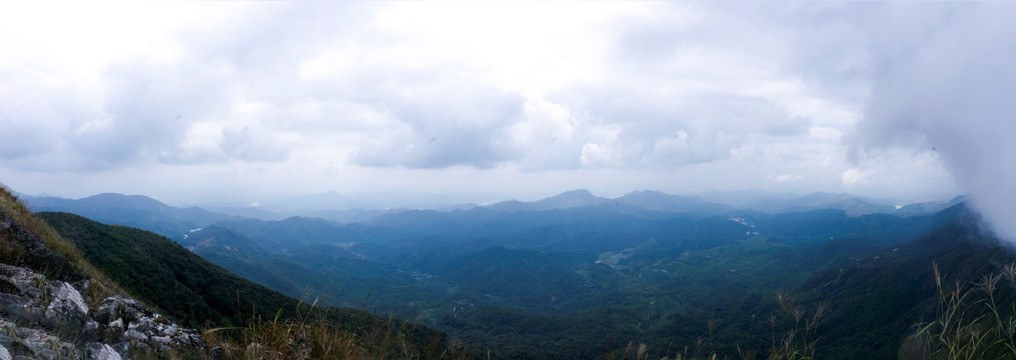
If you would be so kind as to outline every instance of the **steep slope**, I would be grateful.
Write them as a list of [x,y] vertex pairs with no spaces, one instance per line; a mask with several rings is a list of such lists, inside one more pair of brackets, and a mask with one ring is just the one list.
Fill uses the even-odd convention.
[[[291,296],[298,297],[311,288],[329,304],[344,306],[360,306],[368,296],[376,303],[409,302],[419,300],[412,296],[396,299],[392,298],[393,294],[403,294],[415,283],[408,274],[400,273],[390,266],[367,260],[343,247],[346,242],[362,241],[359,235],[346,235],[359,226],[341,226],[318,219],[292,218],[282,221],[269,221],[249,220],[241,222],[225,222],[205,228],[190,234],[188,248],[201,257],[234,273]],[[406,314],[409,319],[417,314]]]
[[369,329],[390,329],[404,336],[405,342],[413,351],[423,354],[434,344],[448,344],[445,335],[427,328],[414,326],[397,320],[380,318],[356,309],[320,308],[311,309],[299,301],[232,274],[192,253],[169,239],[150,232],[126,227],[106,225],[72,214],[60,213],[43,213],[42,217],[52,224],[62,235],[78,244],[87,258],[124,286],[127,291],[163,310],[169,316],[186,323],[204,326],[244,326],[251,317],[293,319],[306,319],[310,310],[317,317],[324,317],[328,323],[357,333]]
[[[936,306],[936,292],[933,266],[937,265],[945,275],[944,283],[951,287],[957,285],[967,288],[982,280],[982,274],[995,272],[1016,260],[1016,255],[1009,246],[982,230],[978,216],[963,205],[958,205],[938,213],[931,221],[937,225],[933,231],[908,243],[837,263],[810,276],[802,285],[799,291],[805,303],[826,302],[831,309],[826,322],[836,325],[827,328],[819,345],[822,357],[832,359],[876,358],[891,359],[900,356],[902,344],[914,333],[914,325],[934,318]],[[996,300],[1001,304],[1015,303],[1014,293],[998,291]]]
[[6,189],[0,187],[0,332],[5,334],[0,344],[0,358],[23,357],[50,359],[64,358],[115,359],[132,356],[205,358],[204,341],[195,331],[181,328],[128,296],[99,271],[92,267],[72,244],[65,241],[43,221],[37,218]]
[[242,324],[241,316],[247,314],[256,305],[261,307],[262,315],[266,316],[278,309],[289,309],[293,303],[292,299],[236,276],[202,259],[181,246],[153,233],[128,227],[104,225],[80,216],[66,213],[42,213],[38,215],[53,226],[62,236],[75,242],[88,260],[138,298],[149,303],[189,326],[238,326]]

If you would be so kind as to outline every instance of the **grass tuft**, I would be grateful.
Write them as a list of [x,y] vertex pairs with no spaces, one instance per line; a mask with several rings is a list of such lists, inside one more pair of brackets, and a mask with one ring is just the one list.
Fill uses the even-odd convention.
[[920,345],[920,352],[916,357],[927,359],[1016,359],[1016,302],[1010,303],[1008,307],[999,307],[999,298],[1011,298],[1016,292],[1016,264],[1009,264],[1002,267],[999,272],[983,274],[980,279],[969,284],[956,282],[951,286],[947,286],[937,264],[933,263],[933,271],[937,292],[937,312],[934,320],[916,325],[916,331],[910,340]]
[[[76,247],[74,243],[61,237],[50,225],[35,215],[9,188],[0,183],[0,207],[25,229],[40,239],[44,246],[51,251],[62,256],[68,260],[76,271],[89,280],[88,296],[91,300],[91,308],[96,308],[102,300],[110,296],[121,295],[126,293],[117,286],[106,276],[87,261],[81,251]],[[20,246],[7,243],[9,239],[1,239],[0,244],[0,260],[13,264],[18,264],[25,254]]]
[[[244,327],[216,328],[205,331],[203,336],[210,346],[218,349],[219,357],[225,359],[437,359],[470,359],[468,351],[458,342],[450,341],[445,344],[433,344],[424,350],[406,337],[415,329],[416,324],[398,320],[390,316],[382,322],[357,328],[349,328],[338,323],[328,313],[331,307],[319,307],[317,298],[308,304],[305,300],[310,296],[306,294],[301,301],[295,318],[283,318],[281,308],[272,319],[267,319],[252,312],[251,318]],[[436,352],[427,351],[437,348]]]

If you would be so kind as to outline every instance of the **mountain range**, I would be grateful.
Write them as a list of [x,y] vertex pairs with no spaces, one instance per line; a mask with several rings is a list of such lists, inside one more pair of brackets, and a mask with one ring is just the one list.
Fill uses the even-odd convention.
[[[179,209],[136,197],[109,195],[67,202],[26,200],[37,209],[64,211],[83,209],[102,222],[131,224],[164,234],[190,251],[230,271],[293,297],[311,288],[332,304],[350,307],[369,302],[373,309],[420,321],[490,350],[519,357],[569,358],[595,357],[598,349],[620,345],[635,338],[653,339],[655,343],[694,343],[700,331],[675,330],[701,326],[709,312],[743,328],[757,327],[725,309],[729,306],[750,306],[757,312],[766,312],[776,289],[794,289],[809,284],[835,264],[857,261],[907,244],[949,222],[947,215],[931,216],[962,200],[897,207],[890,202],[836,194],[759,197],[738,206],[653,191],[639,191],[615,198],[600,198],[584,190],[574,190],[534,202],[511,201],[445,210],[399,210],[374,213],[353,224],[318,218],[294,217],[270,221],[210,213],[196,208]],[[758,339],[731,336],[735,328],[725,328],[719,333],[733,337],[712,351],[732,351],[731,344],[763,346]],[[573,329],[578,318],[612,336],[604,344],[601,332]],[[644,325],[631,328],[617,327],[618,313]],[[863,351],[892,352],[902,339],[877,348],[861,347]],[[882,333],[901,329],[875,323]],[[570,341],[548,344],[547,340],[562,336]],[[705,302],[707,297],[719,297],[720,302]]]
[[[938,345],[920,345],[913,328],[936,317],[936,282],[977,284],[985,274],[1004,270],[1014,259],[1006,244],[983,230],[978,217],[957,198],[951,201],[900,206],[889,201],[822,193],[795,197],[759,193],[745,201],[721,203],[722,194],[680,196],[641,190],[616,198],[600,198],[582,189],[531,202],[514,201],[434,210],[403,209],[373,212],[354,223],[299,216],[271,220],[244,218],[192,208],[178,209],[144,197],[109,194],[79,200],[24,198],[36,210],[78,212],[93,219],[62,213],[44,213],[40,216],[84,249],[85,255],[120,275],[127,260],[141,261],[153,271],[177,271],[176,275],[134,275],[178,279],[166,289],[154,291],[174,300],[147,300],[154,308],[185,314],[179,320],[195,326],[216,326],[197,319],[222,318],[229,325],[242,320],[223,313],[222,302],[202,296],[210,291],[187,292],[193,277],[225,276],[227,271],[279,292],[281,300],[313,293],[322,304],[364,309],[436,329],[492,358],[538,358],[561,359],[610,357],[625,353],[631,344],[645,344],[644,354],[692,357],[742,357],[745,348],[760,356],[782,351],[815,354],[818,359],[904,358],[917,351],[936,351]],[[177,264],[203,263],[221,268],[216,276],[195,274]],[[1016,282],[996,292],[998,303],[1016,300]],[[272,308],[284,308],[279,302],[255,300]],[[215,281],[238,284],[245,280],[234,277]],[[129,225],[162,234],[168,238],[119,225]],[[1001,311],[1000,320],[1012,312]]]
[[[933,213],[965,201],[962,195],[947,201],[922,202],[902,204],[890,199],[874,199],[847,194],[813,193],[805,195],[781,194],[760,191],[746,192],[716,192],[695,196],[677,196],[649,190],[632,192],[616,198],[599,197],[586,190],[579,189],[566,192],[540,200],[528,202],[512,200],[485,205],[465,204],[443,207],[434,211],[447,212],[483,207],[499,211],[531,211],[596,206],[610,206],[638,211],[680,212],[718,214],[735,210],[751,210],[769,213],[799,212],[822,209],[840,209],[853,216],[877,213],[907,216]],[[375,209],[335,193],[308,195],[288,200],[279,200],[274,208],[268,204],[244,207],[209,207],[210,211],[194,206],[183,208],[174,207],[145,196],[107,193],[78,199],[70,199],[47,196],[18,195],[35,211],[66,211],[80,214],[105,222],[151,228],[153,224],[175,224],[171,228],[161,229],[164,235],[180,235],[179,231],[170,234],[169,230],[190,229],[229,219],[243,219],[280,220],[294,216],[322,218],[343,223],[367,222],[377,216],[414,210],[409,208]]]

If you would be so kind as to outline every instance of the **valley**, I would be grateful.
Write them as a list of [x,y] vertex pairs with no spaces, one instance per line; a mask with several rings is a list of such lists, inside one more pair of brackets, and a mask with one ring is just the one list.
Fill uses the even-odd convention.
[[1016,1],[733,2],[713,1],[239,1],[45,2],[11,1],[0,6],[0,360],[301,359],[798,360],[1016,360],[1016,100]]
[[[105,223],[129,222],[166,235],[190,251],[227,270],[292,297],[314,296],[331,305],[363,309],[431,326],[498,358],[596,358],[634,342],[645,343],[649,354],[737,355],[740,348],[765,354],[801,324],[780,316],[781,301],[793,297],[803,308],[822,308],[826,319],[809,330],[820,358],[848,359],[869,353],[892,357],[906,340],[909,328],[929,314],[933,283],[930,273],[933,261],[953,269],[990,269],[980,265],[944,258],[955,245],[942,238],[944,231],[967,232],[976,219],[962,204],[928,204],[939,211],[892,213],[906,207],[859,206],[863,200],[833,196],[838,202],[815,205],[814,196],[804,197],[798,212],[771,213],[647,191],[616,199],[597,198],[581,190],[531,203],[509,202],[449,211],[407,210],[385,213],[357,223],[341,223],[319,218],[292,217],[281,220],[263,220],[214,215],[192,216],[166,205],[132,209],[126,204],[89,208]],[[1007,260],[1008,252],[995,250],[989,254],[999,262]],[[963,251],[986,251],[976,246],[999,247],[988,238],[983,243]],[[920,276],[901,277],[904,270]],[[879,341],[857,341],[859,336]],[[941,250],[926,243],[941,243]],[[858,215],[859,207],[871,210]]]

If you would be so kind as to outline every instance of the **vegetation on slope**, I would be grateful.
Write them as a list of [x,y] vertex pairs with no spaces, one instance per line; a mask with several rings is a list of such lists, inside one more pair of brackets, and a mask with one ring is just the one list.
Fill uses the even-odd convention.
[[127,227],[104,225],[76,215],[64,213],[41,213],[40,217],[53,226],[62,236],[75,242],[89,260],[136,297],[148,303],[181,323],[191,327],[238,326],[243,323],[241,309],[246,312],[258,305],[262,308],[257,315],[270,316],[277,308],[289,309],[294,302],[286,296],[230,274],[226,271],[199,258],[172,241],[163,241],[161,236],[142,230]]
[[976,282],[948,284],[936,263],[933,267],[933,271],[937,293],[937,311],[934,319],[926,323],[918,324],[918,329],[901,350],[901,357],[928,359],[997,359],[1001,360],[1016,359],[1016,293],[1016,263],[1010,263],[1001,267],[996,271],[983,274]]
[[[289,353],[278,349],[272,350],[274,344],[290,344],[293,351],[306,352],[306,356],[327,358],[338,344],[344,344],[370,355],[392,354],[400,358],[434,358],[452,354],[449,340],[444,334],[396,319],[378,317],[359,310],[315,307],[234,275],[210,263],[168,239],[156,234],[128,227],[105,225],[76,215],[63,213],[44,213],[39,216],[51,224],[63,236],[74,241],[88,259],[131,293],[165,313],[169,317],[188,325],[216,329],[214,333],[226,341],[266,342],[251,349],[237,345],[242,351],[260,354],[265,351],[279,355],[271,358],[287,358]],[[313,350],[323,342],[334,344]],[[290,339],[282,342],[280,335]]]
[[[931,263],[949,271],[943,283],[984,284],[980,274],[1001,272],[1000,266],[1014,261],[1011,250],[980,229],[977,218],[961,205],[931,216],[900,217],[880,214],[851,217],[836,209],[772,215],[747,212],[716,216],[629,211],[618,212],[608,207],[498,212],[482,209],[449,213],[411,212],[390,215],[366,225],[343,225],[299,218],[275,222],[223,222],[189,234],[188,246],[210,259],[297,296],[311,283],[326,284],[349,304],[372,294],[370,302],[405,319],[418,318],[501,358],[587,358],[606,357],[751,358],[903,358],[918,351],[937,358],[950,344],[914,337],[920,324],[935,324],[938,296]],[[364,342],[400,343],[401,332],[413,324],[393,321],[387,326],[356,326],[334,318],[334,310],[309,310],[306,304],[260,310],[239,303],[235,296],[225,301],[233,310],[212,334],[226,336],[236,351],[292,357],[318,353],[304,339],[341,346],[320,336],[382,339]],[[115,227],[89,229],[107,238],[146,238]],[[156,248],[131,250],[189,254],[185,248],[165,243]],[[976,329],[993,329],[982,314],[967,310]],[[964,309],[985,309],[979,290],[965,297],[974,304]],[[1001,289],[994,300],[1001,304],[1012,295]],[[397,345],[376,354],[405,354]],[[923,334],[947,329],[930,326]],[[246,349],[251,341],[267,345]],[[364,346],[342,350],[351,354]],[[988,333],[963,330],[966,335]],[[997,318],[1007,321],[1004,311]]]
[[[7,243],[14,240],[14,234],[8,234],[12,229],[6,226],[0,228],[0,262],[9,264],[26,266],[51,277],[70,276],[81,276],[90,281],[89,291],[90,298],[96,303],[90,304],[93,308],[97,306],[99,301],[107,297],[124,293],[119,287],[91,264],[74,244],[63,239],[50,225],[30,211],[9,189],[0,184],[0,220],[9,217],[29,232],[33,234],[41,240],[44,246],[56,256],[35,257],[30,253],[26,253],[23,246]],[[53,272],[62,271],[57,264],[67,261],[73,269],[67,274],[58,274]]]

